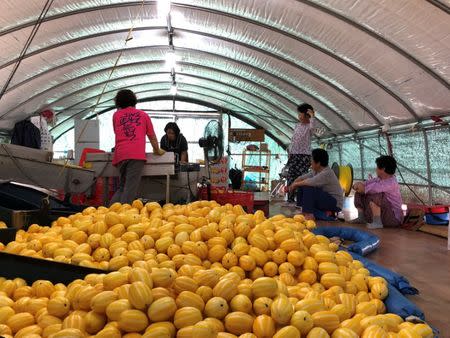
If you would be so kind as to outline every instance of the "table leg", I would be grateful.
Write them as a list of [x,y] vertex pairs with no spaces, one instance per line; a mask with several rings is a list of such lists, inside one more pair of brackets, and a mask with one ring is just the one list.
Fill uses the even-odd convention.
[[107,206],[109,203],[109,186],[110,180],[109,182],[109,177],[103,177],[104,190],[103,195],[103,202],[104,206]]
[[170,175],[166,175],[166,203],[169,203],[170,199]]

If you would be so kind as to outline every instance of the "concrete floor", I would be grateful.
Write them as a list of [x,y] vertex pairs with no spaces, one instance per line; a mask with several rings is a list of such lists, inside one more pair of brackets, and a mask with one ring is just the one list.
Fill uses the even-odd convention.
[[[366,257],[408,278],[411,284],[420,291],[419,295],[409,297],[409,299],[420,307],[425,314],[427,322],[440,330],[440,337],[450,338],[450,253],[447,249],[447,240],[442,238],[417,231],[413,232],[400,229],[382,229],[370,231],[381,238],[381,244],[377,251]],[[271,215],[280,213],[288,215],[295,213],[295,209],[282,208],[280,203],[271,203]],[[348,226],[350,225],[340,222],[326,224]],[[318,226],[325,226],[326,223],[319,222]],[[355,227],[366,229],[362,226]]]

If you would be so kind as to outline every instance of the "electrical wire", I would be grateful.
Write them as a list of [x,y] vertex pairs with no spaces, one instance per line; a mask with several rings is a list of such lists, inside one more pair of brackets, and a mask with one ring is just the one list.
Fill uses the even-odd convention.
[[28,38],[12,70],[0,93],[0,101],[5,93],[9,85],[18,69],[28,50],[38,31],[49,10],[53,4],[54,0],[47,0]]

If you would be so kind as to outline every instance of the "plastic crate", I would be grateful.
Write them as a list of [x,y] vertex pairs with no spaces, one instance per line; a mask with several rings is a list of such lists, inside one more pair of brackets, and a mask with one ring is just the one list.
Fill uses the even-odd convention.
[[[253,193],[249,192],[230,190],[222,188],[211,187],[211,199],[222,205],[228,204],[237,205],[241,205],[245,209],[247,213],[253,213],[254,203],[254,197]],[[199,199],[204,200],[208,200],[208,195],[207,188],[203,187],[198,189],[198,195]]]

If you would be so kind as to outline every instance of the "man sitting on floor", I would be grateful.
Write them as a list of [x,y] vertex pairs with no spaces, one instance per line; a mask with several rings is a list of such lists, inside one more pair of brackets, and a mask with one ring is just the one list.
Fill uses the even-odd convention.
[[327,211],[337,212],[342,209],[343,201],[343,192],[339,182],[335,174],[328,165],[329,159],[328,153],[322,149],[314,149],[312,152],[312,159],[311,164],[312,172],[299,177],[289,186],[290,191],[297,189],[297,206],[301,207],[306,219],[315,219],[314,214],[322,214]]
[[377,178],[371,178],[363,183],[356,183],[353,187],[356,192],[355,197],[355,206],[358,210],[358,218],[351,223],[367,223],[368,229],[374,229],[386,227],[397,227],[401,225],[403,221],[402,201],[399,184],[394,174],[397,168],[396,160],[391,156],[382,156],[376,159],[376,170]]

